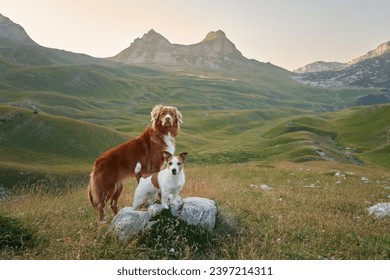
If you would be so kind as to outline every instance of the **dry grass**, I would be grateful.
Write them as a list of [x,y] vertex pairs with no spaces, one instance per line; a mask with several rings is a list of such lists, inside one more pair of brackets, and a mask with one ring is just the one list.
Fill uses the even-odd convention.
[[[390,173],[384,170],[325,162],[298,164],[280,162],[273,166],[256,163],[250,163],[239,165],[186,165],[187,182],[181,197],[194,196],[207,197],[217,201],[219,209],[219,215],[215,231],[211,234],[195,232],[182,227],[173,229],[168,226],[155,233],[134,240],[131,244],[124,246],[105,234],[113,215],[106,209],[108,222],[100,226],[97,222],[97,214],[87,200],[85,187],[77,187],[77,183],[69,183],[66,191],[59,193],[47,192],[43,190],[46,186],[38,186],[32,191],[27,191],[1,203],[0,212],[19,220],[34,232],[34,245],[20,249],[4,248],[0,251],[0,258],[14,259],[143,259],[154,258],[197,259],[201,258],[212,259],[390,259],[390,219],[378,220],[368,215],[367,207],[380,202],[389,201],[390,190],[384,187],[390,186]],[[119,203],[121,207],[130,205],[135,187],[133,183],[125,189]],[[156,235],[178,236],[168,240],[167,247],[161,248],[152,242]],[[251,184],[259,185],[264,184],[271,186],[273,190],[267,191],[251,188]],[[174,255],[165,249],[172,245],[177,249]],[[361,180],[363,176],[369,178],[372,182],[366,183]],[[341,172],[345,177],[334,176],[336,172]]]

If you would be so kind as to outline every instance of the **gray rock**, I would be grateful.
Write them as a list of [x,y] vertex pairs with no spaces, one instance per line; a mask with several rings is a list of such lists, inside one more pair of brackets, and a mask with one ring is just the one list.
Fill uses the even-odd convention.
[[159,204],[153,204],[149,206],[147,211],[149,211],[147,212],[151,215],[151,219],[152,218],[160,214],[165,208],[164,209],[163,205]]
[[185,202],[181,199],[177,199],[177,200],[170,203],[170,209],[172,216],[177,217],[179,216],[182,210],[184,203]]
[[131,207],[125,207],[127,208],[122,208],[119,212],[114,218],[110,226],[109,231],[116,233],[120,240],[125,242],[132,238],[132,237],[137,235],[147,228],[151,226],[151,224],[149,221],[152,215],[148,212],[142,211],[136,211]]
[[[204,229],[212,231],[215,226],[217,211],[217,205],[213,200],[197,197],[190,197],[182,200],[180,199],[169,204],[172,217],[176,217],[180,220],[185,222],[190,225],[198,226]],[[147,211],[136,211],[131,207],[122,208],[112,221],[110,226],[109,231],[115,235],[117,235],[120,241],[126,242],[130,240],[135,236],[141,233],[146,229],[150,228],[156,221],[151,221],[152,218],[160,214],[165,208],[160,204],[154,204],[149,207]]]
[[183,199],[183,206],[179,215],[179,219],[191,225],[199,226],[207,230],[213,230],[216,221],[217,211],[217,206],[215,201],[209,199],[196,197],[191,197]]
[[265,184],[259,185],[250,184],[250,187],[254,189],[256,189],[268,191],[272,190],[272,187],[269,186]]
[[368,208],[368,211],[370,215],[373,215],[377,217],[378,218],[384,218],[387,216],[389,216],[390,218],[390,203],[379,203]]
[[[173,202],[169,202],[170,211],[172,216],[177,217],[180,215],[181,210],[183,206],[183,200],[181,199],[179,199]],[[152,218],[156,216],[162,212],[165,208],[160,204],[152,204],[152,205],[148,207],[148,212],[151,216]]]

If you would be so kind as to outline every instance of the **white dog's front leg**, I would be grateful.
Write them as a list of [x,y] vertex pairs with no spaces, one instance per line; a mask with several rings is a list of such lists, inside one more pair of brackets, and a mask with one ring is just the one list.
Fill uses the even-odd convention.
[[168,202],[169,194],[164,193],[160,194],[162,195],[162,202],[161,200],[162,205],[165,209],[169,209]]
[[149,199],[148,201],[149,205],[152,205],[157,199],[157,192],[154,192],[149,195]]

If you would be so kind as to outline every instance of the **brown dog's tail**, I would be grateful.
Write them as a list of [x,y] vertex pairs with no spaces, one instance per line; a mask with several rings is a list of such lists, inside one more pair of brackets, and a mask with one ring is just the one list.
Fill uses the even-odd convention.
[[93,193],[94,186],[94,171],[92,171],[90,175],[90,181],[88,187],[88,197],[90,202],[92,206],[96,208],[97,207],[97,203]]
[[137,179],[138,184],[140,180],[141,177],[142,179],[142,172],[141,174],[142,166],[140,162],[139,161],[136,165],[134,170],[136,179]]

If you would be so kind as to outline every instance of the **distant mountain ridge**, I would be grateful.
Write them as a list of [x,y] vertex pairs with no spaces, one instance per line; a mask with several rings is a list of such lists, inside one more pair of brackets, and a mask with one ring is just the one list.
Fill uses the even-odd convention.
[[353,59],[347,63],[337,63],[317,62],[309,64],[294,71],[297,75],[293,76],[293,78],[302,83],[318,87],[335,88],[380,88],[383,94],[382,97],[374,96],[375,102],[384,103],[390,102],[390,41],[380,45],[375,49],[368,52],[366,54]]
[[134,64],[153,65],[163,67],[181,67],[208,68],[218,70],[234,70],[245,67],[250,68],[258,66],[270,65],[271,64],[262,63],[255,60],[246,58],[226,36],[226,34],[221,30],[209,32],[201,42],[189,45],[173,44],[160,34],[152,29],[141,37],[143,38],[138,38],[128,47],[112,58],[113,60],[125,63]]
[[369,59],[377,57],[379,57],[388,53],[390,53],[390,41],[383,43],[380,45],[375,49],[370,51],[364,55],[361,56],[357,58],[353,59],[349,62],[346,64],[352,65],[363,61]]
[[390,53],[390,41],[380,44],[376,49],[375,49],[368,52],[364,55],[358,57],[346,63],[336,62],[332,62],[318,61],[305,65],[293,71],[296,73],[300,73],[300,74],[316,72],[335,71],[344,69],[349,67],[353,65],[371,58],[379,57],[388,53]]
[[293,71],[296,73],[302,74],[316,72],[321,72],[338,70],[342,69],[345,65],[344,63],[336,62],[334,62],[316,61],[316,62],[311,63],[301,67]]

